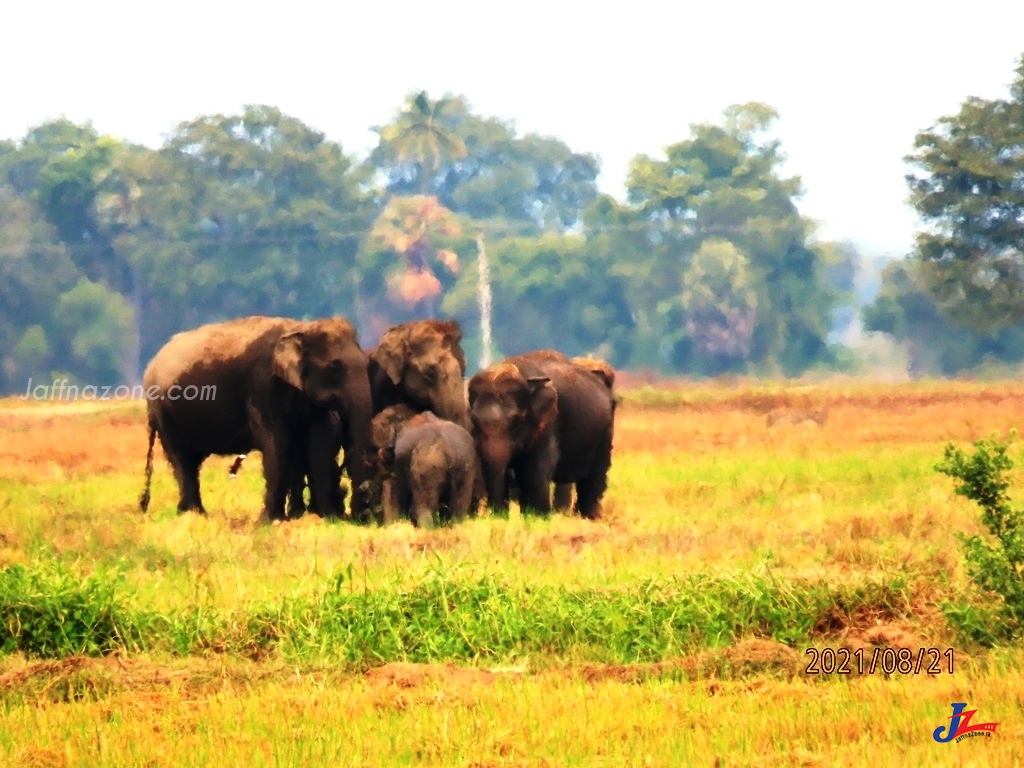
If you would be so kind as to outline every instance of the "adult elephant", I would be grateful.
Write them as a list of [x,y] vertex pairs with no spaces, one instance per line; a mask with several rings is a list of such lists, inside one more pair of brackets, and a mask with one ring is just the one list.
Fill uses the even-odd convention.
[[179,511],[195,510],[205,514],[200,492],[199,467],[209,455],[243,454],[255,448],[261,452],[266,486],[263,519],[284,519],[287,495],[301,488],[304,473],[310,477],[311,507],[321,515],[340,514],[341,499],[337,458],[339,443],[345,452],[345,463],[353,488],[351,500],[353,516],[358,518],[367,506],[363,493],[372,409],[367,356],[359,346],[355,329],[343,317],[304,322],[285,318],[251,317],[209,325],[175,335],[155,356],[144,373],[150,429],[145,488],[140,503],[144,512],[149,505],[154,438],[158,435],[179,486]]
[[524,505],[547,513],[551,507],[550,483],[576,484],[576,508],[585,518],[598,518],[611,462],[613,415],[613,397],[609,388],[596,376],[556,352],[545,350],[509,358],[505,362],[478,372],[469,382],[469,410],[490,504],[499,509],[507,505],[509,469],[514,476]]
[[[572,363],[586,370],[598,378],[608,389],[612,396],[613,426],[616,409],[622,399],[614,391],[615,369],[606,361],[598,358],[577,356],[567,359]],[[572,485],[568,483],[560,483],[555,485],[554,500],[554,508],[559,509],[569,509],[572,504]],[[562,353],[554,353],[558,356]]]
[[466,357],[461,347],[462,330],[456,320],[425,319],[393,326],[386,331],[379,343],[369,354],[369,374],[373,399],[373,413],[379,413],[389,406],[406,405],[418,412],[430,411],[441,418],[455,422],[468,430],[470,425],[465,390]]

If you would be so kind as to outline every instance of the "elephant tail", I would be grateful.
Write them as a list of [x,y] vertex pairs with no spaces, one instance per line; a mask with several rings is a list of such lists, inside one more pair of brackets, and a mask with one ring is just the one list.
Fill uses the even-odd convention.
[[154,447],[157,430],[156,425],[151,422],[149,426],[149,437],[148,448],[145,472],[145,483],[143,492],[140,498],[140,507],[143,512],[147,512],[151,497],[151,485],[153,469],[153,461]]

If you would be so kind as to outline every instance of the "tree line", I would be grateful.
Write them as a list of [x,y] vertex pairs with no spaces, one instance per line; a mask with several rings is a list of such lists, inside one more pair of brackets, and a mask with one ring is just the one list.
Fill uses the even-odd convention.
[[[493,308],[492,358],[551,346],[572,355],[593,354],[621,368],[699,375],[738,373],[795,376],[811,368],[850,367],[856,360],[833,339],[854,317],[854,280],[860,256],[850,244],[821,241],[797,208],[801,180],[781,174],[782,148],[769,134],[777,113],[760,102],[730,106],[719,122],[692,125],[688,136],[655,157],[638,155],[630,166],[624,201],[598,191],[599,158],[574,151],[558,138],[518,133],[512,123],[474,113],[462,96],[412,94],[378,134],[378,145],[360,161],[318,131],[271,106],[251,105],[234,115],[207,115],[182,123],[158,149],[124,142],[63,119],[46,122],[0,147],[0,392],[22,392],[28,377],[102,384],[138,381],[141,366],[175,331],[253,313],[297,317],[348,316],[368,347],[393,323],[425,316],[446,315],[460,320],[470,358],[480,360],[481,259],[486,259]],[[931,321],[961,328],[987,300],[973,288],[964,307],[935,288],[960,274],[927,284],[923,267],[949,261],[923,241],[914,259],[887,271],[879,298],[865,310],[866,326],[907,338],[920,330],[916,300],[935,314]],[[936,178],[931,145],[918,137],[921,179],[911,183],[920,209],[946,212],[926,186]],[[1001,264],[1021,262],[1010,210],[986,274],[1011,274]],[[1006,298],[997,324],[971,332],[975,350],[993,333],[1018,334],[1014,304]],[[1004,139],[998,152],[1016,171],[1008,178],[1019,195],[1021,156]],[[1008,137],[1024,128],[997,109],[992,119]],[[1024,343],[998,349],[1009,360]],[[1022,102],[1019,82],[1010,105]]]

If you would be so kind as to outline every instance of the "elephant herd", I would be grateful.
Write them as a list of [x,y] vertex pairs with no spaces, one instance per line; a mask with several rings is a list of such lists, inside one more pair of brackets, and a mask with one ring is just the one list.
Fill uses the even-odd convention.
[[[437,519],[462,520],[484,500],[495,509],[506,509],[511,499],[542,512],[552,509],[551,486],[555,486],[554,507],[569,508],[575,486],[575,508],[583,517],[598,518],[610,468],[615,410],[614,371],[605,361],[570,357],[552,350],[524,353],[479,371],[467,381],[461,329],[455,320],[420,320],[390,327],[373,350],[361,349],[355,328],[343,318],[302,321],[283,318],[247,317],[176,334],[156,354],[143,373],[148,409],[149,443],[141,508],[148,510],[155,440],[158,435],[179,489],[178,510],[204,512],[198,472],[207,456],[261,452],[265,485],[262,519],[268,522],[298,517],[308,510],[329,518],[345,515],[342,473],[348,473],[350,515],[356,521],[410,519],[420,527],[431,527]],[[186,397],[187,392],[213,393],[211,397]]]

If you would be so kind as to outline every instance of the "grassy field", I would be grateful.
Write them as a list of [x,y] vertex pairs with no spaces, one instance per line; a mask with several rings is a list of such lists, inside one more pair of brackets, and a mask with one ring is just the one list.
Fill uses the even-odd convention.
[[[262,481],[257,455],[231,480],[226,457],[209,459],[201,476],[209,517],[175,514],[175,486],[165,461],[158,461],[149,516],[138,512],[146,443],[142,403],[0,403],[0,642],[0,763],[20,766],[139,765],[467,765],[1018,765],[1024,762],[1024,682],[1019,647],[983,648],[951,629],[942,607],[950,600],[983,617],[985,608],[966,578],[957,533],[981,533],[977,508],[952,493],[952,481],[934,470],[948,440],[960,445],[1020,426],[1024,385],[947,382],[900,385],[849,383],[800,386],[747,383],[627,390],[616,424],[614,463],[601,522],[564,515],[483,517],[429,533],[402,523],[382,530],[305,518],[279,526],[257,527]],[[940,745],[931,732],[949,724],[952,702],[967,702],[976,722],[999,722],[995,736]],[[808,663],[844,647],[852,674],[808,674]],[[1013,488],[1024,488],[1024,472],[1013,473]],[[923,670],[911,669],[925,648]]]

